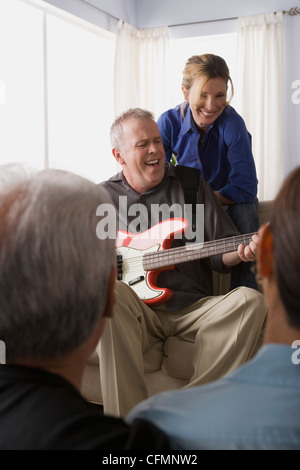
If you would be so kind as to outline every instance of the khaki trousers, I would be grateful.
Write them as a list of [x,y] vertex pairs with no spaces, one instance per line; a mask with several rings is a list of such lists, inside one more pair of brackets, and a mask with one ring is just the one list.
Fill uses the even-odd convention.
[[156,308],[151,308],[141,301],[132,289],[124,283],[116,282],[116,301],[113,318],[108,319],[97,349],[99,357],[104,414],[124,417],[138,403],[148,397],[144,376],[143,353],[160,341],[171,335],[179,337],[183,340],[195,343],[194,365],[194,374],[188,387],[214,381],[227,374],[251,358],[261,344],[263,329],[267,311],[263,295],[254,289],[240,287],[225,295],[205,298],[180,311],[168,312],[164,304]]

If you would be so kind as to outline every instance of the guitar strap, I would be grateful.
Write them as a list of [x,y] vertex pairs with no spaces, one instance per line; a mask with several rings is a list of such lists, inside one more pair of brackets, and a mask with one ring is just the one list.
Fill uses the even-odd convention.
[[196,213],[197,195],[198,185],[199,187],[200,172],[198,169],[177,164],[175,167],[176,175],[180,182],[184,192],[185,202],[187,204],[192,204],[192,228],[194,232],[196,229]]

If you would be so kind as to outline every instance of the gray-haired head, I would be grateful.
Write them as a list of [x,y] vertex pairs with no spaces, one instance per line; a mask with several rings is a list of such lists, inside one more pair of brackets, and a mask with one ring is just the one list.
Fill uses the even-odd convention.
[[98,205],[111,202],[107,193],[97,185],[75,174],[58,170],[46,170],[32,174],[19,174],[11,178],[12,173],[9,168],[0,168],[0,339],[5,342],[7,362],[12,362],[21,359],[46,359],[58,357],[74,350],[88,338],[105,310],[110,272],[110,268],[115,262],[115,240],[107,238],[101,241],[96,234],[97,217],[96,210]]
[[154,114],[150,111],[139,108],[131,108],[118,116],[115,120],[111,127],[110,131],[110,135],[111,145],[112,149],[116,148],[121,149],[123,148],[123,124],[127,121],[133,119],[140,120],[147,119],[154,120]]

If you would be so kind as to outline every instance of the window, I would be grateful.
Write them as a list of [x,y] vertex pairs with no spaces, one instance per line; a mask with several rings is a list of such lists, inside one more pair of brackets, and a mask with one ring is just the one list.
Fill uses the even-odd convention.
[[0,163],[26,162],[35,168],[40,169],[44,168],[44,102],[43,79],[43,49],[42,12],[16,0],[6,0],[0,2],[0,80],[1,86],[0,117]]
[[109,130],[114,118],[113,111],[113,81],[115,37],[108,32],[107,37],[102,37],[58,18],[48,15],[47,27],[48,37],[48,67],[49,165],[56,168],[68,169],[87,177],[97,182],[103,181],[115,173],[115,161],[111,151],[109,135]]
[[60,10],[35,1],[33,4],[16,0],[6,0],[0,3],[0,80],[1,87],[0,116],[1,137],[0,142],[0,163],[22,161],[39,170],[48,166],[73,171],[97,182],[105,180],[116,172],[116,164],[111,152],[109,137],[109,130],[114,118],[113,85],[115,45],[115,38],[113,34],[92,26],[65,13],[60,15]]

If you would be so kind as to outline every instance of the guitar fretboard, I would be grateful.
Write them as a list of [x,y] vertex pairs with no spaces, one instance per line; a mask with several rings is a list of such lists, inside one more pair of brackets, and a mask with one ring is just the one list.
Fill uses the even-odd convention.
[[238,245],[241,244],[248,245],[251,240],[253,235],[257,233],[256,232],[246,234],[207,242],[191,244],[181,247],[171,248],[166,250],[162,250],[157,252],[145,253],[143,257],[143,267],[145,271],[149,271],[172,266],[182,263],[229,252],[237,251]]

